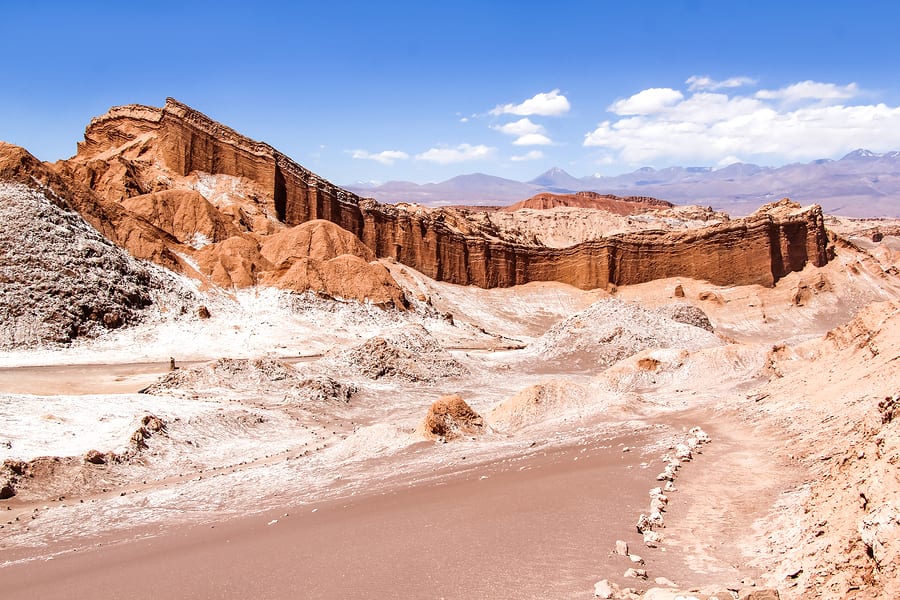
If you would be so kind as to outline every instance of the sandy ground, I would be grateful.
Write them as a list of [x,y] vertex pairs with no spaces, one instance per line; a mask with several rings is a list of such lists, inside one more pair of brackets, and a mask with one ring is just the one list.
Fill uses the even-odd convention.
[[[377,495],[286,508],[208,526],[200,526],[145,540],[93,548],[57,556],[52,561],[7,567],[0,572],[5,592],[13,597],[57,598],[77,596],[99,598],[136,597],[200,598],[283,597],[331,598],[342,597],[425,598],[523,597],[589,597],[594,578],[601,572],[623,566],[624,557],[610,556],[618,532],[629,528],[646,493],[647,473],[638,466],[640,455],[615,448],[621,442],[635,447],[641,440],[629,437],[609,441],[614,448],[589,446],[554,450],[527,458],[484,465],[471,475],[447,475],[435,483],[390,490]],[[134,585],[148,573],[166,573],[151,584]],[[546,573],[555,573],[550,583]]]
[[[65,395],[135,393],[153,383],[169,371],[170,362],[152,363],[98,364],[72,365],[58,365],[0,368],[0,392],[16,394],[52,395]],[[197,363],[180,363],[180,367]]]
[[[562,337],[546,339],[551,326],[611,295],[546,283],[490,292],[437,283],[405,270],[404,284],[429,298],[432,311],[400,315],[349,306],[291,305],[270,292],[210,301],[213,319],[149,324],[71,349],[0,355],[4,426],[0,426],[0,459],[29,460],[49,453],[63,460],[23,487],[16,497],[2,501],[0,587],[8,598],[208,597],[589,598],[599,578],[642,590],[662,576],[684,587],[713,584],[738,589],[751,579],[776,585],[791,599],[801,592],[774,571],[798,546],[773,534],[776,513],[817,473],[802,456],[790,418],[792,389],[807,385],[803,401],[854,393],[829,380],[819,391],[809,387],[816,376],[815,340],[868,304],[896,297],[899,286],[864,255],[844,252],[827,268],[792,274],[775,288],[718,288],[702,282],[669,280],[615,290],[615,298],[652,307],[679,300],[704,309],[718,336],[696,335],[690,349],[643,346],[603,371],[571,370],[571,357],[543,363],[531,348],[556,348],[553,340],[577,341],[583,357],[593,356],[590,335],[607,336],[596,324],[574,320]],[[660,548],[648,548],[634,527],[671,449],[698,425],[714,440],[681,466],[667,507]],[[354,371],[340,354],[374,339],[389,339],[410,326],[420,327],[451,353],[405,356],[391,377]],[[423,438],[419,427],[431,402],[456,392],[487,420],[482,434],[448,442]],[[184,372],[197,373],[222,356],[284,360],[289,379],[265,366],[153,395],[135,393],[169,373],[168,356],[175,356]],[[162,418],[168,428],[145,438],[146,447],[121,464],[85,465],[80,456],[89,449],[127,453],[128,438],[149,412]],[[552,379],[555,396],[537,396],[516,429],[491,420],[497,407]],[[349,399],[297,397],[298,380],[330,378],[355,390]],[[618,539],[643,558],[650,581],[623,578],[632,561],[612,552]],[[874,374],[865,393],[878,397]],[[465,375],[441,374],[449,365]],[[799,438],[809,449],[809,432]]]

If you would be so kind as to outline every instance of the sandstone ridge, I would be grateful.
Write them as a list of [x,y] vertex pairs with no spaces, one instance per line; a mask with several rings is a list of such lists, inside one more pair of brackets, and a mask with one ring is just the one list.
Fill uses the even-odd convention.
[[581,191],[574,194],[557,194],[546,192],[538,194],[530,198],[501,209],[506,212],[511,212],[523,209],[545,210],[559,207],[590,208],[604,210],[612,213],[624,215],[638,214],[662,208],[674,208],[673,203],[646,196],[631,196],[625,197],[588,191]]
[[[387,205],[361,198],[318,177],[267,144],[251,140],[177,101],[169,98],[162,109],[135,105],[115,108],[90,122],[76,155],[58,167],[108,200],[121,201],[134,196],[161,192],[207,174],[235,178],[244,187],[244,205],[230,208],[234,223],[252,237],[318,219],[328,221],[353,234],[376,257],[394,259],[440,281],[484,287],[504,287],[536,281],[558,281],[586,289],[632,284],[673,276],[691,277],[722,285],[760,284],[766,286],[810,263],[822,267],[830,258],[821,210],[816,205],[805,209],[784,201],[766,206],[747,218],[722,221],[707,227],[673,230],[664,228],[599,237],[561,248],[525,242],[474,211],[445,208],[431,210],[409,205]],[[224,282],[251,282],[254,277],[229,277]],[[253,254],[250,242],[242,242],[244,254]]]

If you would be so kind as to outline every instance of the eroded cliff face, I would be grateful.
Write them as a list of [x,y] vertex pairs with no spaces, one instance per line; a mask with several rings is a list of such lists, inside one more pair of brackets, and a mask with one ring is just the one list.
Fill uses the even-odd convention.
[[621,197],[609,194],[601,194],[590,191],[582,191],[574,194],[565,194],[541,193],[530,198],[500,209],[505,212],[511,212],[523,209],[529,209],[544,210],[559,207],[574,207],[599,209],[616,214],[627,215],[639,214],[655,210],[675,207],[672,203],[647,196],[635,196]]
[[[536,281],[559,281],[585,289],[631,284],[678,275],[706,280],[718,285],[773,284],[780,278],[811,263],[822,267],[830,258],[822,213],[818,206],[803,209],[787,200],[766,206],[747,218],[720,221],[704,228],[647,230],[600,236],[561,249],[515,235],[500,223],[468,210],[387,205],[359,197],[325,181],[266,144],[253,141],[170,98],[163,108],[129,106],[116,108],[91,122],[75,156],[57,167],[110,201],[122,202],[126,199],[176,188],[205,174],[230,176],[241,182],[246,192],[242,204],[227,214],[243,239],[254,239],[317,219],[331,222],[355,236],[378,258],[392,258],[440,281],[484,287],[504,287]],[[243,273],[254,251],[249,241],[231,244],[241,246]],[[211,261],[226,275],[228,261]],[[255,280],[247,272],[236,279]],[[182,240],[186,231],[171,232]],[[228,213],[221,201],[218,210]]]

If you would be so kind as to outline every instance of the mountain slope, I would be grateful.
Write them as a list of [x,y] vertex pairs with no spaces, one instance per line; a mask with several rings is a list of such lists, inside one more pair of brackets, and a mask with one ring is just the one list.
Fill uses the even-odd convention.
[[347,189],[384,202],[417,202],[429,205],[454,203],[468,205],[516,203],[541,192],[568,193],[588,191],[621,196],[650,196],[678,204],[698,204],[737,215],[751,214],[760,205],[785,197],[803,204],[818,203],[826,213],[855,217],[900,217],[900,151],[878,154],[865,150],[856,150],[837,160],[822,159],[802,164],[790,164],[775,168],[739,163],[716,169],[697,167],[641,168],[633,172],[615,176],[591,176],[576,178],[559,168],[553,168],[526,183],[492,177],[489,185],[485,175],[463,175],[444,182],[419,185],[406,182],[401,186],[388,184]]

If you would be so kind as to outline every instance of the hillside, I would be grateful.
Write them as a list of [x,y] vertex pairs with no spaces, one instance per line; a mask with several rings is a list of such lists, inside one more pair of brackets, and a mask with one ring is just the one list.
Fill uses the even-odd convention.
[[[543,193],[503,210],[379,203],[334,186],[279,152],[169,98],[164,107],[120,106],[91,121],[74,157],[43,164],[23,148],[0,143],[0,448],[0,587],[12,598],[389,597],[672,599],[694,597],[747,600],[894,597],[898,592],[898,401],[900,337],[900,223],[890,220],[837,217],[783,198],[736,218],[708,207],[676,206],[652,197]],[[548,172],[542,184],[564,185],[570,175]]]

